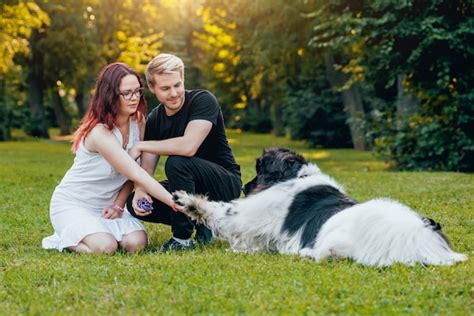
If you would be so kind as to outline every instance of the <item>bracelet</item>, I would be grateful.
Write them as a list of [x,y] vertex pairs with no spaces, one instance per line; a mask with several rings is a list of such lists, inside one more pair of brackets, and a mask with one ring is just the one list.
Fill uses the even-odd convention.
[[112,208],[121,212],[122,213],[124,212],[124,208],[116,204],[115,203],[112,207]]

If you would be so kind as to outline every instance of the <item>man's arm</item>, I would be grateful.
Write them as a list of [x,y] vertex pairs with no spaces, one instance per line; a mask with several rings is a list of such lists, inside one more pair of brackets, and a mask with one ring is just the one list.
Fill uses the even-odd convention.
[[[154,173],[160,156],[151,153],[141,152],[137,147],[137,142],[129,151],[129,155],[134,159],[141,157],[141,164],[142,169],[152,177],[154,177]],[[136,214],[140,216],[144,216],[150,213],[140,208],[137,204],[138,201],[143,198],[147,200],[151,203],[152,201],[150,197],[147,193],[144,187],[135,182],[135,193],[133,198],[132,205]],[[145,126],[144,122],[140,122],[140,140],[143,140],[145,131]]]
[[[153,177],[159,158],[160,157],[155,154],[148,153],[146,152],[142,152],[141,159],[141,166],[149,175]],[[136,182],[135,184],[135,190],[143,190],[142,186],[141,188]],[[138,144],[134,145],[137,146],[137,145]]]
[[[131,157],[135,159],[139,157],[141,158],[140,166],[141,164],[141,166],[147,173],[153,177],[154,175],[155,169],[160,157],[158,155],[150,153],[145,152],[141,152],[139,148],[137,146],[139,142],[133,146],[129,151],[129,155],[131,155]],[[140,124],[140,140],[142,141],[144,137],[145,129],[145,125],[142,121]]]
[[[208,135],[212,128],[212,124],[210,121],[198,119],[190,121],[187,125],[183,136],[157,141],[142,141],[135,145],[142,153],[142,167],[148,171],[144,164],[143,159],[151,154],[154,156],[159,156],[163,155],[167,156],[174,155],[189,157],[193,157],[205,139]],[[156,166],[156,161],[154,162],[153,173]]]

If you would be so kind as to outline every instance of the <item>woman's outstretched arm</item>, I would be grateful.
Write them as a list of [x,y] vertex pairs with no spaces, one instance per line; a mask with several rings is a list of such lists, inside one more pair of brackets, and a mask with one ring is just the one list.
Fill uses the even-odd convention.
[[102,125],[97,125],[89,134],[85,141],[86,148],[90,151],[97,152],[101,155],[111,164],[113,168],[133,182],[138,186],[142,187],[144,190],[157,199],[172,207],[174,203],[171,194],[157,181],[143,169],[129,156],[127,152],[123,150],[119,142],[112,132]]

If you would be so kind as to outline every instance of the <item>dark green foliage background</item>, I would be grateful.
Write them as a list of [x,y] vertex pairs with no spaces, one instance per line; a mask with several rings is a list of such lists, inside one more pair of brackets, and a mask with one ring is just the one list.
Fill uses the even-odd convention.
[[[394,167],[403,170],[444,170],[473,172],[474,168],[474,71],[474,2],[467,0],[380,0],[360,1],[338,0],[240,0],[231,2],[224,0],[203,0],[188,2],[168,2],[159,0],[118,2],[109,0],[81,0],[68,7],[60,0],[34,1],[50,17],[50,24],[42,27],[38,36],[29,37],[31,51],[43,56],[42,63],[30,62],[30,54],[17,54],[9,71],[0,76],[0,139],[9,139],[11,128],[20,126],[30,133],[37,130],[42,119],[51,127],[57,124],[50,96],[60,82],[62,88],[91,93],[98,70],[106,64],[117,60],[127,49],[143,52],[132,45],[123,46],[117,34],[130,38],[143,39],[164,32],[156,52],[172,52],[183,58],[187,66],[186,88],[206,88],[215,93],[222,107],[227,126],[247,131],[268,132],[306,141],[313,147],[340,148],[352,146],[351,122],[357,122],[357,128],[363,131],[365,146]],[[40,72],[44,91],[44,115],[33,117],[28,108],[31,102],[27,95],[29,85],[27,74],[32,70]],[[354,90],[360,94],[362,111],[356,116],[343,101],[343,93]],[[71,133],[81,118],[76,101],[63,95],[64,108],[72,122]],[[415,100],[404,115],[399,111],[400,105],[408,96]],[[139,59],[133,66],[143,69],[149,59]],[[330,69],[341,77],[338,83],[331,82]],[[150,108],[157,103],[153,96],[149,95]],[[20,29],[22,20],[18,16],[16,24]],[[6,5],[15,5],[16,1],[8,1]]]

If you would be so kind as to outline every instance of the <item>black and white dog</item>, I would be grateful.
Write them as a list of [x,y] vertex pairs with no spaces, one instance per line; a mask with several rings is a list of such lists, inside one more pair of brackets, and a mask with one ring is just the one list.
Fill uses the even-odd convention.
[[174,192],[175,203],[184,206],[183,212],[198,222],[206,225],[212,229],[215,236],[228,241],[234,251],[253,252],[267,250],[288,254],[298,254],[304,257],[310,257],[318,262],[328,257],[350,258],[361,264],[380,267],[390,265],[396,262],[412,266],[418,262],[425,265],[451,265],[468,258],[464,255],[453,251],[446,236],[442,233],[440,225],[431,219],[423,217],[404,205],[390,199],[375,199],[362,203],[357,202],[345,194],[343,189],[334,179],[322,173],[316,165],[309,163],[300,155],[285,149],[273,149],[264,152],[256,164],[257,176],[244,186],[244,193],[249,197],[228,203],[207,201],[206,197],[188,194],[182,191]]

